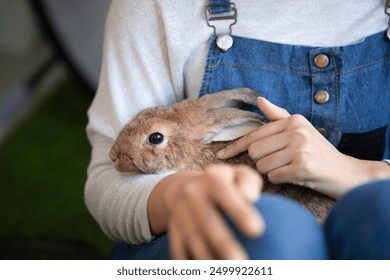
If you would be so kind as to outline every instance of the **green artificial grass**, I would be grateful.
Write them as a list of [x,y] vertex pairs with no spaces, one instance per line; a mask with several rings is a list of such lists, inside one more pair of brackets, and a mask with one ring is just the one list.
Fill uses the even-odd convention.
[[[52,252],[47,254],[40,252],[36,255],[26,252],[21,256],[17,256],[19,247],[34,247],[37,252],[41,246],[43,252],[47,246],[55,251],[59,244],[72,252],[65,257],[78,259],[89,258],[106,258],[113,244],[102,232],[85,207],[83,195],[83,189],[86,178],[86,171],[90,156],[90,146],[86,138],[85,127],[87,123],[87,118],[86,114],[90,101],[76,84],[70,80],[66,80],[57,87],[47,100],[28,117],[6,140],[0,148],[0,176],[1,180],[0,207],[0,239],[6,246],[11,258],[62,258]],[[85,247],[90,248],[90,254],[81,254]],[[29,246],[32,242],[36,245]]]

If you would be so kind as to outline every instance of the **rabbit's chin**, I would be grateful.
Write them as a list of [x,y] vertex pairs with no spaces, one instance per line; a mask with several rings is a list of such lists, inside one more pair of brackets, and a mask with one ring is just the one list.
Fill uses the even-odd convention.
[[134,165],[130,166],[125,166],[115,165],[115,163],[114,162],[114,166],[116,170],[124,174],[132,175],[147,174],[162,174],[166,173],[170,174],[178,172],[178,171],[181,171],[177,169],[167,169],[151,168],[144,170],[141,169]]
[[133,174],[139,174],[144,173],[143,171],[136,166],[132,164],[130,165],[122,164],[121,165],[119,161],[115,161],[114,163],[113,161],[114,168],[118,171],[122,173]]

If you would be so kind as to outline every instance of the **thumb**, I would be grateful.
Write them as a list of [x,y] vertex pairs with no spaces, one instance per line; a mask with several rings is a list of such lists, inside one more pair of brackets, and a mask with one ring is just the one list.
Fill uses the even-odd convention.
[[290,115],[287,110],[284,109],[275,105],[263,97],[258,97],[257,100],[258,106],[259,108],[265,115],[270,121],[275,121],[289,117]]

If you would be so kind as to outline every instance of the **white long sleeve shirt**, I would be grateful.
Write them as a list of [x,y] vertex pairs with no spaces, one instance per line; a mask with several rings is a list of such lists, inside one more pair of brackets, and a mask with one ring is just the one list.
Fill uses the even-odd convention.
[[[85,199],[87,207],[102,229],[110,238],[134,244],[138,244],[150,241],[153,237],[148,223],[147,202],[152,189],[167,174],[153,175],[124,175],[115,170],[108,155],[110,149],[120,131],[135,114],[147,107],[172,104],[187,98],[196,98],[200,89],[210,36],[214,33],[206,24],[204,11],[207,0],[113,0],[107,20],[101,76],[96,96],[88,112],[89,120],[87,132],[92,148],[92,153],[85,190]],[[366,0],[356,1],[334,0],[317,1],[307,0],[235,0],[238,11],[238,23],[232,27],[234,35],[281,43],[315,46],[337,46],[351,44],[362,40],[367,36],[386,29],[388,19],[384,12],[385,0]]]

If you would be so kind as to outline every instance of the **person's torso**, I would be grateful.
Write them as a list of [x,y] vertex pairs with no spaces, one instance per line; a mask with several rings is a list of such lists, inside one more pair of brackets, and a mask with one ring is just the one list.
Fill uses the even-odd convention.
[[254,89],[275,104],[286,109],[292,114],[300,114],[306,117],[329,141],[343,152],[356,157],[366,159],[379,160],[389,156],[390,136],[388,125],[390,121],[390,43],[383,31],[347,45],[330,47],[284,44],[249,38],[233,36],[233,46],[227,51],[221,51],[217,46],[213,37],[210,43],[200,94],[205,94],[233,88],[246,87]]

